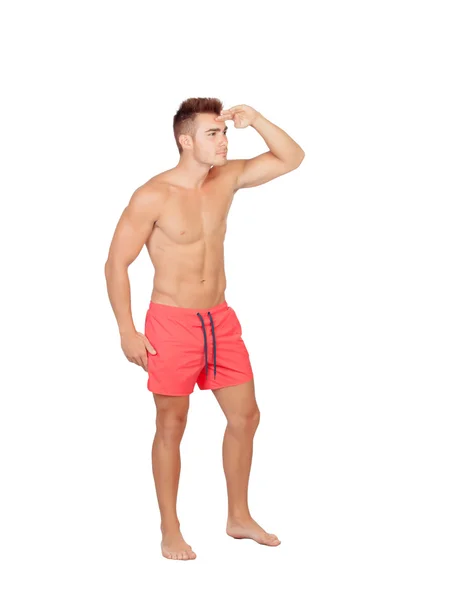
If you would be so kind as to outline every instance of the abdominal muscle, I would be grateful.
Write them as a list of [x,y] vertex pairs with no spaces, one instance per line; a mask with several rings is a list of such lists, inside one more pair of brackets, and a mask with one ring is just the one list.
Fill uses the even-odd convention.
[[203,236],[189,243],[176,243],[167,237],[163,231],[154,229],[147,246],[155,271],[151,301],[174,306],[203,309],[212,307],[225,301],[226,278],[224,270],[224,232],[217,231],[213,235]]

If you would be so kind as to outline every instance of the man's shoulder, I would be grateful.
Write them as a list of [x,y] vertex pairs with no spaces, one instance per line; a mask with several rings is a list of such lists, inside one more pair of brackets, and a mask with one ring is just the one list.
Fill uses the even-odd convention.
[[234,186],[237,179],[242,170],[245,159],[233,159],[227,161],[225,165],[214,166],[212,170],[214,171],[214,178],[218,181],[222,181],[225,186],[228,184]]
[[245,159],[229,159],[224,166],[219,168],[238,168],[247,160]]
[[169,175],[171,172],[171,170],[165,171],[160,173],[153,176],[139,187],[148,190],[157,191],[161,191],[168,186],[169,180]]
[[234,174],[240,170],[245,162],[245,159],[231,159],[227,160],[226,164],[214,167],[214,169],[217,169],[217,172],[223,174]]
[[169,192],[168,187],[160,180],[155,176],[142,184],[134,191],[130,199],[129,206],[129,211],[134,214],[138,214],[143,215],[147,218],[152,218],[156,221],[160,216],[162,211],[168,198]]
[[167,197],[170,187],[169,180],[164,176],[164,172],[154,176],[142,184],[135,190],[134,195],[139,197],[150,198],[159,200]]

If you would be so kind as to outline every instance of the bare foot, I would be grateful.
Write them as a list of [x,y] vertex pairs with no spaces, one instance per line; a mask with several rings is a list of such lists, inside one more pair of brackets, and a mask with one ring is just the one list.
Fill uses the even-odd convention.
[[250,517],[241,521],[228,519],[226,530],[227,534],[236,539],[246,539],[244,538],[252,539],[261,544],[271,546],[276,546],[281,543],[275,534],[269,534]]
[[161,546],[162,555],[166,558],[180,560],[188,560],[196,558],[196,554],[192,550],[191,546],[186,543],[181,533],[179,531],[171,534],[164,534],[162,539]]

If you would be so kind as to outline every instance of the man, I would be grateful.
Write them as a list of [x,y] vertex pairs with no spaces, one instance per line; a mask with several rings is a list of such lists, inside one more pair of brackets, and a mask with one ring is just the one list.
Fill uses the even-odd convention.
[[[214,98],[190,98],[182,103],[173,120],[174,135],[180,154],[178,165],[153,177],[135,190],[116,227],[105,268],[109,298],[118,323],[123,351],[129,361],[141,366],[148,374],[147,388],[153,393],[156,409],[156,432],[152,448],[152,466],[161,518],[161,549],[164,557],[174,559],[195,559],[196,555],[182,537],[176,507],[180,468],[180,444],[186,424],[190,396],[196,383],[200,389],[211,389],[228,420],[223,442],[223,460],[228,496],[227,534],[235,538],[250,538],[261,544],[275,546],[281,543],[274,534],[267,533],[250,515],[247,495],[253,448],[253,439],[259,420],[252,369],[237,315],[225,300],[226,283],[223,254],[227,215],[236,191],[242,188],[260,185],[297,168],[304,158],[304,151],[290,136],[250,106],[240,105],[224,110],[221,102]],[[139,254],[145,243],[155,270],[152,296],[146,315],[144,334],[137,332],[132,321],[128,267]],[[248,160],[228,160],[227,120],[232,120],[236,128],[253,127],[263,138],[269,148],[267,152]]]

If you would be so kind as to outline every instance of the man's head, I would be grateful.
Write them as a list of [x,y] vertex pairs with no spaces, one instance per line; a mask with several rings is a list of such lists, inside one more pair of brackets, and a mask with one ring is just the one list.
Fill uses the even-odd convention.
[[198,162],[211,165],[224,165],[227,161],[227,153],[228,142],[226,134],[227,126],[225,121],[216,121],[215,117],[220,115],[223,105],[221,101],[215,98],[190,98],[182,102],[174,118],[173,124],[175,139],[181,156],[188,152]]

